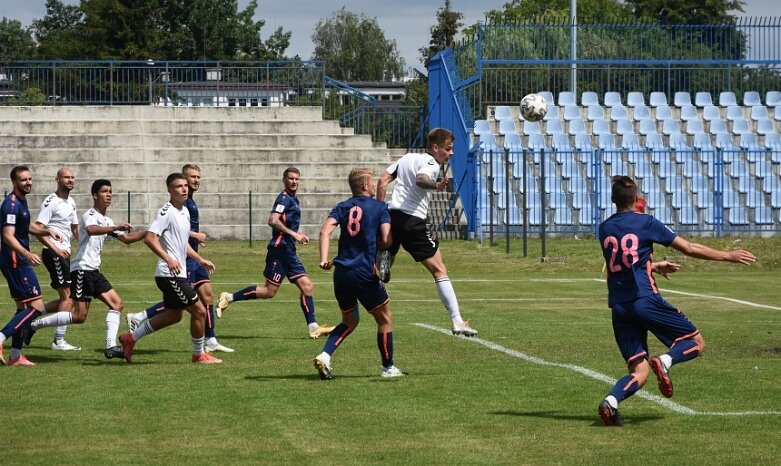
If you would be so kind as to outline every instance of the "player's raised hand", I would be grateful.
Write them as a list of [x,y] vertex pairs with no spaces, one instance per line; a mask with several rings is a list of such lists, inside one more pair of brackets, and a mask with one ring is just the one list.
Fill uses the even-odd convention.
[[661,274],[664,278],[669,280],[668,274],[676,272],[681,268],[680,264],[664,260],[665,261],[661,261],[652,263],[652,271],[655,273]]
[[728,261],[735,263],[739,263],[745,265],[749,265],[756,261],[756,257],[751,252],[743,250],[738,250],[729,252]]

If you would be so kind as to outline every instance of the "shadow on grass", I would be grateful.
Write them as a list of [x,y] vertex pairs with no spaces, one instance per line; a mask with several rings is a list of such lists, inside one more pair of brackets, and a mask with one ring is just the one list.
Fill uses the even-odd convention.
[[334,380],[321,380],[318,374],[315,373],[311,374],[292,374],[266,375],[246,376],[244,380],[262,382],[284,380],[311,380],[324,383],[332,383],[336,380],[341,379],[365,379],[370,382],[382,382],[386,383],[391,382],[394,380],[401,380],[399,379],[383,379],[375,375],[342,375],[334,376]]
[[[498,415],[530,417],[555,420],[593,422],[593,426],[604,427],[596,411],[593,416],[589,415],[584,415],[564,414],[558,411],[543,411],[533,412],[511,411],[495,411],[490,414]],[[626,425],[639,424],[644,422],[661,420],[666,417],[657,415],[645,415],[641,416],[633,416],[629,418],[621,416],[625,426]]]

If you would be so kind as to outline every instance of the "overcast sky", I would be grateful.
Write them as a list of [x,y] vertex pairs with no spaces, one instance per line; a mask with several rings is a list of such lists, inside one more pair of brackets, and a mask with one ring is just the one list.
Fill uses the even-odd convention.
[[[427,46],[430,38],[429,28],[436,22],[436,11],[444,5],[445,0],[260,0],[256,18],[265,20],[266,24],[261,32],[265,39],[279,26],[292,33],[291,44],[286,52],[291,56],[298,54],[303,60],[310,59],[312,52],[311,36],[316,22],[331,16],[343,6],[349,11],[369,17],[376,17],[388,40],[396,40],[398,49],[408,65],[423,68],[418,59],[418,49]],[[0,0],[0,16],[21,21],[26,27],[34,20],[45,16],[45,0]],[[451,0],[451,8],[464,14],[464,24],[470,25],[483,20],[485,10],[501,9],[508,0]],[[781,16],[781,0],[747,0],[744,9],[748,16]],[[239,8],[244,9],[250,0],[239,0]],[[77,4],[79,0],[63,0],[69,4]]]

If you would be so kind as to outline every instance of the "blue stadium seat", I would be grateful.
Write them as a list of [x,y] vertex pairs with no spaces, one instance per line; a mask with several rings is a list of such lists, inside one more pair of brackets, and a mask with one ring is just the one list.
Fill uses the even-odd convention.
[[[591,194],[587,188],[583,191],[578,191],[570,190],[573,194],[573,208],[578,209],[585,209],[589,210],[592,209],[592,205]],[[582,179],[585,187],[585,179]]]
[[546,134],[551,135],[563,133],[563,126],[561,120],[556,119],[554,120],[550,120],[546,122],[546,128],[545,130]]
[[493,134],[480,134],[480,142],[483,154],[482,158],[484,163],[487,163],[490,159],[491,155],[498,154],[502,153]]
[[781,105],[774,107],[774,120],[779,121],[781,121]]
[[616,147],[615,137],[611,134],[603,134],[598,134],[598,148],[605,150],[615,150],[617,146]]
[[696,107],[692,105],[683,105],[680,110],[680,119],[687,122],[690,121],[699,121],[698,113]]
[[679,224],[684,225],[690,226],[699,224],[699,222],[697,214],[697,210],[692,206],[688,206],[680,209],[678,213],[679,215]]
[[551,148],[547,144],[544,135],[537,133],[533,134],[530,134],[528,138],[527,145],[528,148],[538,153],[541,150],[545,150],[545,152],[550,152]]
[[518,152],[522,151],[523,148],[522,141],[519,134],[514,132],[512,133],[505,134],[503,143],[503,147],[509,151]]
[[558,96],[557,105],[561,107],[573,106],[577,106],[576,97],[574,93],[569,91],[561,91]]
[[653,215],[654,217],[666,225],[673,225],[674,223],[671,210],[665,207],[659,207],[654,210]]
[[717,119],[721,119],[721,112],[719,107],[714,106],[710,105],[703,108],[703,120],[707,121],[711,121]]
[[651,119],[651,113],[649,107],[643,105],[639,105],[634,107],[633,114],[633,121],[640,121],[644,119]]
[[750,128],[748,122],[743,118],[734,120],[732,126],[732,130],[733,134],[737,135],[741,135],[750,132]]
[[[669,158],[670,154],[665,151],[659,151],[653,155],[658,156],[654,162],[658,165],[658,174],[659,178],[665,179],[671,177],[677,178],[676,171],[676,163]],[[677,185],[681,185],[678,181]]]
[[702,108],[708,106],[713,105],[712,97],[710,92],[699,91],[701,92],[696,92],[695,97],[695,106]]
[[688,157],[683,161],[683,166],[682,173],[684,177],[689,178],[693,178],[699,176],[703,176],[702,174],[701,163],[697,161],[690,157]]
[[678,121],[672,119],[663,120],[662,129],[662,134],[669,136],[675,133],[680,134],[680,129]]
[[569,121],[568,130],[568,134],[572,135],[581,134],[585,134],[587,133],[585,124],[582,119],[579,118]]
[[586,152],[592,152],[593,150],[592,140],[590,135],[583,133],[575,135],[575,149]]
[[566,134],[560,133],[556,133],[552,135],[552,143],[551,145],[554,150],[561,151],[571,151],[571,147],[570,143],[569,138]]
[[548,105],[549,109],[552,105],[555,105],[555,101],[552,92],[548,91],[540,91],[536,93],[543,97]]
[[598,96],[597,92],[587,91],[586,92],[582,92],[581,97],[581,106],[586,107],[593,105],[600,105]]
[[781,134],[774,132],[765,135],[765,148],[772,151],[776,152],[781,151]]
[[504,136],[510,133],[515,133],[516,129],[515,124],[513,120],[499,120],[499,129],[498,131],[500,135]]
[[494,111],[494,118],[498,121],[504,121],[502,120],[512,121],[513,119],[511,107],[502,105],[503,106],[497,106]]
[[728,91],[724,91],[719,93],[719,106],[722,107],[734,106],[737,105],[737,100],[734,92]]
[[563,159],[559,159],[561,163],[561,174],[562,178],[568,179],[580,176],[580,166],[581,164],[574,159],[571,152],[567,152],[565,157]]
[[655,91],[650,93],[649,102],[649,107],[657,107],[663,105],[668,105],[668,101],[666,93],[659,91]]
[[554,217],[554,225],[563,225],[567,226],[575,224],[574,223],[572,215],[572,210],[568,207],[563,207],[555,209]]
[[558,107],[554,105],[549,105],[548,108],[547,112],[543,120],[547,122],[549,121],[556,120],[561,120],[560,112]]
[[702,191],[697,193],[696,192],[695,201],[695,207],[705,209],[713,207],[714,203],[714,193],[706,191]]
[[743,120],[743,108],[736,105],[730,105],[727,109],[727,121]]
[[727,133],[729,132],[726,121],[721,119],[715,119],[710,122],[709,127],[709,132],[714,135],[721,133]]
[[587,207],[589,208],[584,208],[579,211],[579,223],[584,226],[592,226],[596,223],[593,216],[594,215],[594,211],[592,207]]
[[676,91],[674,95],[673,105],[677,107],[682,107],[685,105],[691,106],[692,102],[691,101],[691,96],[689,92],[683,91]]
[[596,135],[603,134],[612,134],[609,122],[603,119],[598,119],[593,121],[592,126],[592,134]]
[[774,126],[772,121],[768,119],[759,119],[756,123],[757,133],[764,136],[774,132]]
[[[657,209],[666,207],[666,197],[664,193],[660,191],[657,179],[652,177],[643,181],[642,191],[646,200],[648,209]],[[656,182],[655,186],[651,187],[649,182],[654,181]]]
[[686,133],[690,135],[694,135],[698,133],[702,133],[704,130],[702,122],[698,119],[694,120],[690,120],[686,122]]
[[766,106],[770,107],[774,107],[781,106],[781,91],[769,91],[766,93],[765,102]]
[[587,108],[587,117],[586,117],[588,121],[594,121],[598,119],[604,119],[605,116],[603,107],[596,105],[592,105]]
[[616,134],[623,136],[627,134],[635,134],[634,125],[630,120],[625,119],[621,119],[616,121]]
[[743,105],[747,107],[759,106],[762,105],[759,93],[755,91],[745,91],[743,97]]
[[759,105],[751,107],[750,115],[750,120],[757,121],[763,119],[768,119],[769,115],[766,107]]
[[647,133],[645,141],[645,148],[654,151],[663,151],[667,149],[664,143],[660,134],[656,133]]
[[642,147],[639,142],[637,134],[633,133],[627,133],[622,135],[622,148],[629,150],[636,150]]
[[534,134],[541,134],[540,126],[540,122],[525,121],[523,124],[523,134],[527,136]]
[[630,107],[645,106],[645,100],[644,96],[642,92],[632,91],[627,94],[627,106]]
[[728,220],[730,224],[735,225],[746,225],[749,223],[747,217],[745,209],[739,206],[738,207],[729,208]]
[[605,106],[608,107],[622,106],[622,102],[620,93],[612,91],[607,91],[609,92],[605,92],[603,101]]
[[[733,178],[737,179],[749,176],[749,170],[746,164],[740,160],[736,160],[725,167],[729,169],[729,175]],[[746,192],[746,188],[737,190],[740,192]]]
[[474,135],[479,136],[485,134],[491,134],[492,132],[489,122],[486,120],[479,119],[481,120],[475,120],[474,125],[474,129],[473,131]]
[[713,148],[710,136],[706,133],[702,132],[698,132],[693,134],[693,147],[697,149],[704,150],[712,150]]
[[774,224],[772,216],[772,210],[768,207],[763,206],[755,209],[755,223],[758,225],[770,225]]
[[671,206],[675,209],[688,208],[693,207],[689,199],[688,193],[683,191],[679,191],[671,194]]
[[565,107],[564,106],[563,117],[564,121],[570,121],[576,119],[581,119],[580,108],[574,105],[570,105]]
[[756,178],[763,178],[763,187],[766,179],[777,179],[778,177],[774,168],[774,164],[770,161],[761,157],[760,159],[756,160],[754,166],[754,171]]
[[[685,136],[678,132],[669,133],[669,146],[673,149],[677,151],[691,151],[691,147],[688,144]],[[677,122],[672,121],[676,124]]]
[[643,179],[654,176],[650,165],[645,159],[638,158],[634,164],[634,178]]
[[756,190],[752,184],[750,184],[746,192],[746,207],[753,208],[764,206],[764,195],[760,192]]
[[642,135],[645,135],[657,133],[656,126],[656,121],[648,119],[650,120],[642,120],[639,122],[638,133]]
[[691,192],[696,193],[707,192],[709,191],[708,184],[708,178],[702,175],[696,175],[691,178],[690,184],[691,182]]
[[576,196],[573,196],[573,204],[576,197],[584,197],[588,198],[587,194],[589,193],[587,186],[586,181],[583,177],[579,176],[571,176],[569,179],[569,192],[573,193]]
[[739,143],[740,147],[745,150],[756,151],[764,151],[759,144],[757,134],[750,132],[740,133],[740,138]]
[[555,190],[550,193],[549,200],[549,207],[556,209],[568,207],[568,201],[567,203],[566,193],[562,191],[557,191]]
[[774,208],[781,208],[781,190],[776,190],[778,191],[773,191],[771,194],[771,206]]
[[657,121],[661,121],[673,118],[671,109],[667,104],[663,104],[656,107],[655,112],[655,117]]
[[610,116],[611,121],[617,121],[623,119],[628,119],[628,113],[627,108],[619,104],[611,107]]

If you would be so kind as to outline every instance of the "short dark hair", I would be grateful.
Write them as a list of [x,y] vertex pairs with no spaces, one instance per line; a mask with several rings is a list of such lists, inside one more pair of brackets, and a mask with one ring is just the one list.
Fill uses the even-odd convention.
[[283,173],[283,177],[281,178],[285,179],[287,177],[288,173],[295,173],[299,175],[300,178],[300,170],[295,167],[288,167]]
[[30,169],[26,166],[22,165],[18,165],[18,166],[13,167],[10,173],[10,178],[12,181],[16,181],[19,172],[30,171]]
[[107,186],[111,187],[112,185],[110,180],[106,179],[98,179],[93,182],[93,183],[91,187],[91,193],[94,194],[98,193],[103,186]]
[[448,141],[454,142],[454,136],[452,132],[444,128],[435,128],[428,133],[427,138],[427,148],[431,148],[434,144],[439,145],[444,145]]
[[634,180],[627,176],[619,175],[612,178],[611,195],[611,199],[618,210],[623,210],[629,208],[633,208],[637,195],[637,186]]
[[186,180],[186,179],[185,175],[179,172],[175,172],[177,173],[171,173],[166,179],[166,186],[169,187],[177,180]]
[[201,168],[197,164],[193,164],[189,163],[183,166],[181,171],[184,175],[187,171],[191,170],[198,171],[196,172],[201,172]]

